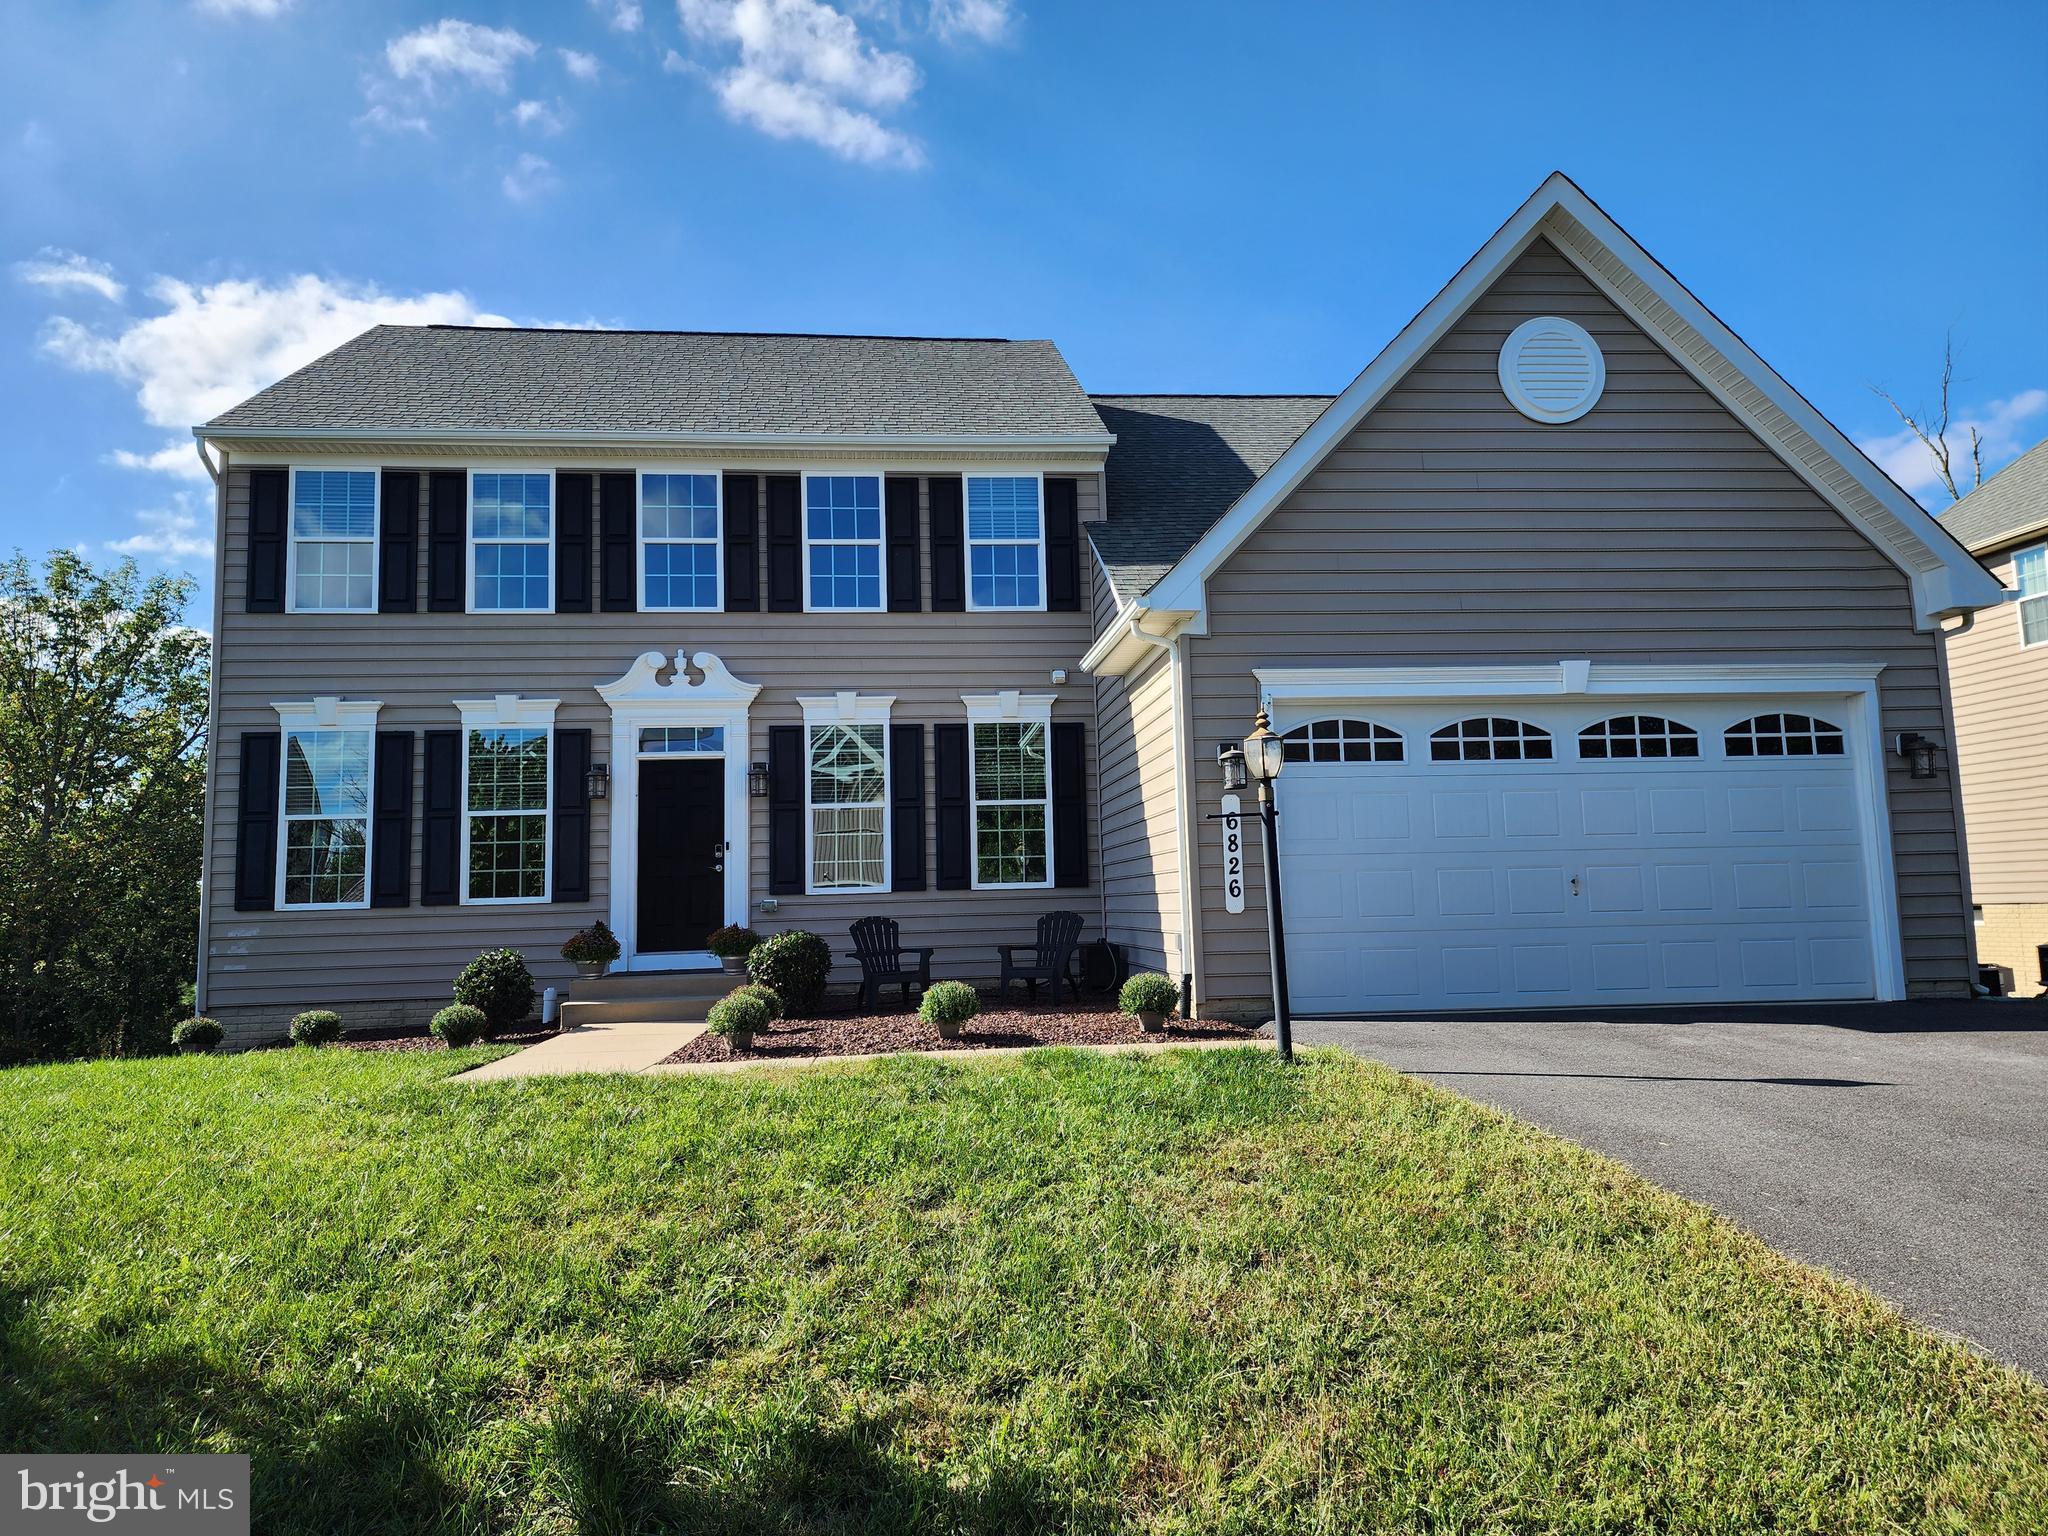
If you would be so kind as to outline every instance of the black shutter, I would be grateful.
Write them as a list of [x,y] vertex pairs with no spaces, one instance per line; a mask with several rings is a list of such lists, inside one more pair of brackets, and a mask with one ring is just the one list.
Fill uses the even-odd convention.
[[429,475],[428,608],[431,612],[463,612],[465,607],[465,522],[467,514],[467,472],[459,471],[434,471]]
[[591,534],[593,478],[590,474],[561,472],[556,475],[555,550],[556,612],[561,613],[590,613],[592,606],[591,582],[592,568]]
[[935,477],[929,480],[932,607],[934,611],[965,611],[965,568],[962,499],[962,481],[957,477]]
[[376,761],[372,835],[370,904],[374,907],[407,907],[411,901],[412,810],[413,798],[413,733],[409,731],[378,731],[375,739]]
[[1078,611],[1081,606],[1080,560],[1077,482],[1071,478],[1049,478],[1044,481],[1046,576],[1046,597],[1048,611]]
[[800,476],[773,475],[766,477],[767,525],[768,604],[770,612],[802,612],[802,538],[800,500]]
[[240,765],[238,779],[235,909],[241,911],[274,909],[275,891],[281,732],[244,732],[240,739]]
[[942,890],[968,889],[971,884],[971,808],[969,792],[969,753],[968,726],[952,724],[933,727],[936,818],[936,888]]
[[891,478],[886,481],[886,542],[887,609],[893,612],[919,612],[922,608],[919,571],[920,539],[919,481],[914,478]]
[[601,474],[599,484],[602,529],[601,568],[601,609],[606,612],[631,612],[637,609],[636,536],[637,502],[634,474]]
[[727,474],[723,484],[725,586],[724,607],[727,612],[754,612],[760,609],[757,480],[754,475]]
[[245,611],[252,613],[283,613],[285,605],[288,491],[287,472],[281,469],[262,469],[249,472],[249,512],[248,565],[245,589]]
[[926,889],[925,856],[924,735],[922,725],[912,724],[889,727],[889,757],[892,877],[891,888],[896,891],[922,891]]
[[800,726],[772,726],[769,730],[769,758],[770,798],[769,815],[770,847],[769,891],[773,894],[801,894],[804,889],[803,821],[804,817],[804,728]]
[[590,899],[589,863],[591,813],[587,781],[592,755],[592,732],[588,729],[556,729],[554,747],[553,877],[551,899],[556,902],[582,902]]
[[1052,857],[1054,885],[1064,888],[1089,886],[1086,742],[1084,724],[1061,722],[1051,726]]
[[424,773],[423,780],[421,905],[454,905],[459,899],[461,760],[463,733],[459,730],[435,730],[424,732]]
[[416,471],[386,471],[382,472],[379,517],[379,610],[388,613],[410,613],[416,611],[419,475]]

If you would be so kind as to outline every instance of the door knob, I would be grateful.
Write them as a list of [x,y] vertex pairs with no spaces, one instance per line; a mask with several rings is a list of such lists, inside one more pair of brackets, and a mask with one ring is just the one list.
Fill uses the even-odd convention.
[[1576,896],[1580,894],[1580,881],[1577,875],[1570,877],[1569,884],[1570,894]]

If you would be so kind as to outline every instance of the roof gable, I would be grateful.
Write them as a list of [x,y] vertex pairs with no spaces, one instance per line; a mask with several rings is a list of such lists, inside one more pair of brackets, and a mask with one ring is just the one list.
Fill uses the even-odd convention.
[[2042,442],[1995,474],[1992,478],[1938,516],[1943,526],[1972,551],[1985,551],[2048,530],[2048,441]]

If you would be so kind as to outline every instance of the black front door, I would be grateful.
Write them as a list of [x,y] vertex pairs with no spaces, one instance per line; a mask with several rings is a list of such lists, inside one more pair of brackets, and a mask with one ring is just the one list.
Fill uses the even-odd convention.
[[646,760],[639,764],[638,803],[638,925],[637,952],[701,951],[710,932],[723,924],[724,763],[719,759],[670,761]]

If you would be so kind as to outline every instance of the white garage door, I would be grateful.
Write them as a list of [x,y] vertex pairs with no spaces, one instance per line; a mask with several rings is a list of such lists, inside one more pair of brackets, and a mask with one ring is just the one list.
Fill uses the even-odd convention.
[[1290,742],[1279,798],[1291,998],[1299,1013],[1859,998],[1875,996],[1872,925],[1852,742],[1842,701],[1601,701],[1296,709],[1276,722]]

